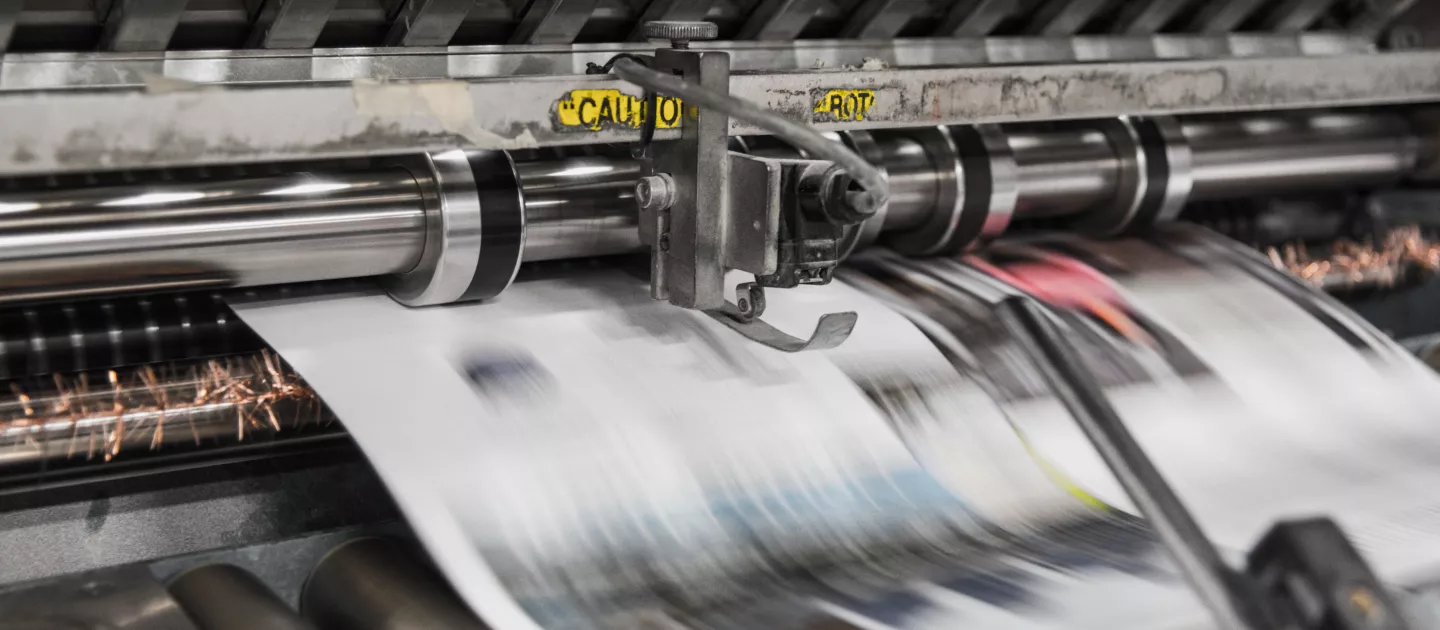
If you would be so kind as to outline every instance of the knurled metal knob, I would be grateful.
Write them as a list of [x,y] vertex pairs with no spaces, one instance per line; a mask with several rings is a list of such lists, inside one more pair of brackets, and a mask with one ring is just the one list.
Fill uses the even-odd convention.
[[682,47],[690,41],[700,41],[713,40],[718,37],[718,26],[713,23],[701,21],[650,21],[643,23],[642,32],[646,39],[663,39],[671,41],[674,46]]

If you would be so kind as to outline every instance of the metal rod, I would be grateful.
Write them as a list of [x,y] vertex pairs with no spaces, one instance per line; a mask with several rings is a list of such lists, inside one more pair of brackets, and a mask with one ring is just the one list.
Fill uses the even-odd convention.
[[1068,409],[1123,488],[1164,543],[1199,597],[1204,601],[1220,627],[1233,630],[1271,628],[1257,590],[1239,588],[1239,576],[1232,571],[1115,412],[1098,383],[1043,308],[1029,298],[1006,300],[996,312],[1026,350],[1041,360],[1034,362],[1060,401]]
[[1016,131],[1006,135],[1018,169],[1018,184],[1017,215],[1027,217],[1060,216],[1075,214],[1095,207],[1115,197],[1119,183],[1120,161],[1103,133],[1095,129],[1078,128],[1034,132]]
[[271,352],[265,352],[181,364],[137,367],[5,383],[9,396],[0,400],[0,472],[29,472],[35,468],[103,462],[143,453],[228,444],[339,430],[317,395]]
[[0,303],[7,294],[26,296],[37,288],[75,287],[151,278],[189,278],[194,286],[247,286],[401,273],[415,266],[423,249],[426,218],[418,185],[406,170],[395,168],[363,173],[305,173],[225,181],[170,183],[0,194]]
[[1306,116],[1254,116],[1237,119],[1202,118],[1182,122],[1182,131],[1194,151],[1192,201],[1278,194],[1296,190],[1326,190],[1347,187],[1374,187],[1394,184],[1416,167],[1419,145],[1405,118],[1392,114],[1318,114]]
[[[403,273],[415,267],[425,249],[431,183],[399,167],[360,172],[302,173],[225,181],[176,182],[0,194],[0,304],[141,291],[253,286]],[[1420,141],[1400,114],[1321,114],[1282,116],[1268,115],[1229,119],[1199,118],[1182,121],[1182,132],[1193,153],[1193,200],[1394,183],[1415,167]],[[516,167],[526,218],[523,260],[534,261],[622,253],[640,248],[630,187],[641,171],[628,157],[572,157],[519,161]],[[1058,216],[1093,211],[1124,197],[1117,151],[1090,122],[1063,126],[1005,129],[1018,173],[1016,217]],[[883,227],[887,230],[912,230],[941,209],[936,181],[941,173],[954,171],[953,156],[928,155],[927,148],[900,133],[877,135],[894,197]]]
[[615,254],[635,251],[640,248],[634,186],[635,182],[642,174],[639,161],[601,157],[576,157],[550,161],[517,162],[516,169],[524,194],[527,227],[523,260],[528,262]]

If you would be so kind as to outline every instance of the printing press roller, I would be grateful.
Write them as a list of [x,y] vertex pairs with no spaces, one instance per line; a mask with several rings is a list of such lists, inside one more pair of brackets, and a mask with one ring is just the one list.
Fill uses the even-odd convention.
[[[451,152],[387,161],[367,170],[307,170],[230,180],[219,171],[136,174],[131,184],[47,190],[41,182],[0,195],[0,302],[24,303],[120,293],[219,289],[382,275],[398,300],[416,306],[496,296],[508,285],[520,263],[623,253],[639,249],[633,188],[641,167],[632,159],[602,148],[590,154],[556,158],[487,152]],[[887,210],[851,232],[849,248],[875,241],[915,256],[952,251],[1001,235],[1012,220],[1066,217],[1080,230],[1106,235],[1175,217],[1185,202],[1394,184],[1415,169],[1430,140],[1400,115],[1374,113],[1301,113],[1233,118],[1130,119],[1054,124],[1040,127],[980,126],[849,133],[840,139],[858,148],[886,172],[893,191]],[[778,155],[774,145],[748,139],[757,154]]]

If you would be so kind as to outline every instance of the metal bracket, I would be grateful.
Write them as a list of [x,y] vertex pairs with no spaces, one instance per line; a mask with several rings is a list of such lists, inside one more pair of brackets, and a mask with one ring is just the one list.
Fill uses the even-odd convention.
[[[679,306],[703,311],[752,340],[786,352],[835,347],[848,338],[857,318],[855,312],[824,315],[808,340],[791,336],[757,319],[763,310],[763,287],[790,288],[803,284],[828,284],[841,257],[840,245],[847,226],[826,215],[826,209],[852,193],[850,178],[830,160],[762,158],[728,150],[729,115],[719,109],[686,104],[680,140],[657,144],[654,156],[654,173],[639,180],[636,189],[642,240],[651,247],[651,295]],[[653,66],[721,96],[729,93],[729,56],[722,52],[694,51],[678,46],[657,50]],[[731,269],[754,273],[757,281],[744,286],[735,304],[724,301],[724,273]],[[683,35],[703,34],[697,24],[658,24]]]
[[753,283],[746,283],[737,287],[737,302],[733,304],[727,302],[721,309],[706,311],[710,316],[733,330],[754,341],[783,352],[830,349],[838,346],[848,338],[858,320],[858,314],[852,311],[824,314],[819,320],[815,329],[807,339],[802,339],[781,331],[758,318],[763,312],[765,302],[763,288]]

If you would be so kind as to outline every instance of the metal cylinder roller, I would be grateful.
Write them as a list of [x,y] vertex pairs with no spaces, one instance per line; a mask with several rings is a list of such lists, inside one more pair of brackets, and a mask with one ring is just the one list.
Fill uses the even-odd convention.
[[[521,262],[623,253],[640,248],[632,190],[640,165],[626,157],[591,155],[514,162],[505,152],[458,150],[403,159],[366,172],[329,171],[239,179],[0,194],[0,303],[130,292],[247,286],[381,275],[397,300],[422,305],[491,297],[507,286]],[[1403,177],[1415,164],[1420,142],[1401,115],[1312,113],[1219,119],[1118,119],[1029,127],[981,126],[880,131],[865,136],[867,158],[883,168],[893,189],[891,206],[860,232],[883,235],[887,245],[916,256],[953,252],[1003,232],[1011,218],[1073,216],[1080,230],[1111,235],[1135,225],[1172,218],[1185,201],[1318,188],[1384,185]],[[795,151],[760,137],[736,143],[758,153],[798,155]]]
[[188,569],[171,580],[167,589],[200,630],[247,630],[255,628],[265,628],[269,630],[316,630],[256,577],[236,566],[225,564],[210,564]]
[[1091,127],[1076,127],[1044,130],[1030,129],[1011,130],[1006,136],[1018,170],[1018,189],[1017,212],[1026,217],[1066,216],[1079,213],[1106,202],[1115,195],[1119,182],[1120,163],[1107,137],[1101,130]]
[[52,296],[75,296],[112,287],[146,289],[252,286],[293,281],[298,268],[311,280],[403,273],[417,265],[424,245],[425,218],[418,183],[403,169],[387,168],[363,173],[305,173],[224,181],[184,182],[6,194],[0,202],[0,274],[4,301],[28,301]]
[[304,586],[300,603],[302,615],[321,630],[426,630],[438,628],[461,630],[483,630],[487,628],[453,592],[442,577],[424,563],[417,553],[393,541],[368,538],[349,541],[332,550],[315,568]]
[[1415,168],[1421,144],[1406,120],[1399,115],[1322,113],[1303,116],[1256,116],[1237,119],[1201,118],[1182,122],[1182,133],[1191,146],[1194,155],[1192,200],[1205,200],[1275,194],[1301,189],[1331,189],[1342,186],[1360,187],[1393,185]]

